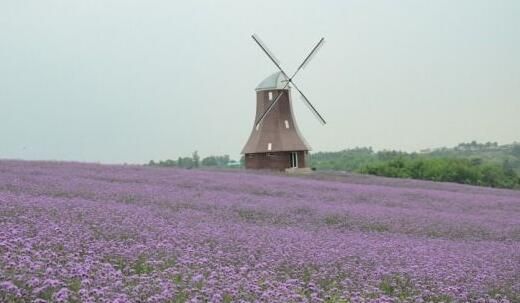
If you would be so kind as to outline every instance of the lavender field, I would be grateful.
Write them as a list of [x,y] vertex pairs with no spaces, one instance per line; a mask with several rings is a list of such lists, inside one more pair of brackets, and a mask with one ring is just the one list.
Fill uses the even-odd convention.
[[66,163],[0,161],[0,302],[520,302],[520,192],[449,184],[355,176],[326,176],[291,177],[256,173],[190,170]]

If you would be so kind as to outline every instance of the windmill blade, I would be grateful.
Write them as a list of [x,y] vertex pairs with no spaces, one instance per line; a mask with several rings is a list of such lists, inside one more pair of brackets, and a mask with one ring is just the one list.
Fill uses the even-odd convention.
[[287,82],[278,95],[275,99],[264,112],[258,119],[255,124],[255,127],[257,127],[263,120],[267,115],[274,107],[274,106],[280,98],[289,84],[290,83],[288,80]]
[[322,47],[325,41],[326,40],[322,37],[319,41],[307,56],[294,73],[291,79],[295,77],[298,72],[302,69],[304,69],[316,54],[318,50]]
[[315,116],[320,122],[323,125],[327,124],[326,123],[326,122],[323,118],[318,112],[312,104],[299,88],[293,83],[295,82],[290,82],[292,83],[294,88],[299,92],[303,99],[305,104],[307,105],[309,109]]
[[274,55],[267,47],[258,36],[259,35],[254,34],[251,36],[253,39],[259,46],[269,58],[282,73],[287,79],[290,79],[280,65],[280,62]]
[[266,45],[260,38],[257,34],[254,34],[251,36],[253,39],[274,63],[278,66],[280,65],[280,62],[276,57],[269,49]]
[[308,64],[314,57],[318,51],[323,45],[325,42],[325,38],[322,37],[315,47],[313,49],[311,52],[303,62],[299,68],[304,69]]

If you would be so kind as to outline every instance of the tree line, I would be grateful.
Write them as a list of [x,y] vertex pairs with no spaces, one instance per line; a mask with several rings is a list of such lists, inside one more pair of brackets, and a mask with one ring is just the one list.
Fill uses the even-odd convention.
[[240,167],[240,163],[234,160],[230,159],[229,155],[213,155],[205,157],[201,159],[197,151],[194,151],[191,157],[179,157],[175,160],[170,159],[157,161],[152,160],[147,164],[150,166],[172,167],[176,167],[189,169],[203,167],[230,168],[235,168]]
[[379,163],[370,164],[360,169],[359,172],[374,175],[390,177],[419,179],[436,181],[449,182],[493,187],[508,188],[520,188],[520,179],[517,173],[510,167],[486,163],[478,159],[442,158],[423,158],[399,157],[399,158]]
[[369,147],[357,148],[334,152],[320,152],[312,155],[312,166],[319,170],[341,170],[389,177],[408,178],[450,182],[504,188],[520,188],[520,143],[499,146],[496,142],[478,143],[474,141],[469,143],[462,143],[452,148],[443,148],[417,153],[408,153],[400,151],[385,151],[375,152]]
[[[390,177],[408,178],[450,182],[504,188],[520,188],[520,142],[507,145],[499,145],[495,142],[480,143],[473,141],[468,143],[461,143],[451,148],[444,147],[431,150],[425,150],[418,153],[410,153],[399,151],[387,150],[375,152],[371,147],[360,147],[334,152],[319,152],[311,154],[311,167],[323,171],[331,170],[336,171],[346,171]],[[166,167],[176,167],[189,169],[202,167],[211,168],[243,168],[244,164],[243,156],[240,161],[231,160],[229,155],[212,155],[201,159],[196,150],[190,157],[179,157],[175,160],[169,159],[156,162],[152,160],[147,165]]]

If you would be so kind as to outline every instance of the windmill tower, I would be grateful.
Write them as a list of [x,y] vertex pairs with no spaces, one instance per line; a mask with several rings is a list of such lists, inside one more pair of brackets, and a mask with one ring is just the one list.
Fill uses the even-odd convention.
[[309,169],[309,153],[310,147],[301,134],[297,126],[292,109],[291,91],[293,87],[298,91],[306,105],[322,124],[327,123],[293,81],[298,72],[306,66],[324,42],[324,37],[319,41],[300,65],[291,77],[281,68],[280,63],[257,35],[252,35],[253,39],[275,65],[279,71],[265,78],[255,89],[257,98],[255,122],[249,138],[242,151],[245,158],[245,168],[250,169],[261,169],[286,170]]

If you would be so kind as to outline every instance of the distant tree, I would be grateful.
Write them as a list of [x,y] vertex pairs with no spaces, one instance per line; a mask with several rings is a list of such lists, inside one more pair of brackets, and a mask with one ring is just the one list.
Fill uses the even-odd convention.
[[224,155],[222,156],[217,158],[219,161],[219,165],[223,166],[227,166],[230,161],[231,161],[229,155]]
[[225,155],[221,156],[209,156],[202,159],[201,164],[202,166],[206,166],[210,167],[214,166],[219,167],[227,167],[228,163],[230,162],[230,158],[229,155]]
[[194,162],[192,158],[190,157],[179,157],[177,161],[177,166],[183,168],[189,169],[194,168]]
[[386,151],[381,151],[377,153],[377,156],[379,160],[383,160],[383,161],[396,159],[404,155],[405,153],[398,151],[388,151],[384,150]]
[[505,174],[510,177],[515,176],[514,166],[513,165],[509,159],[504,160],[504,161],[502,166]]
[[484,161],[480,158],[474,158],[470,159],[471,164],[474,165],[481,165],[483,162]]
[[476,185],[507,188],[515,188],[520,187],[520,181],[518,175],[511,169],[507,168],[508,163],[504,163],[502,167],[498,165],[489,163],[483,163],[474,160],[455,158],[431,158],[425,157],[421,158],[402,157],[368,165],[359,171],[365,173],[382,176],[404,178],[412,178],[439,181],[453,182]]
[[192,155],[192,163],[193,167],[198,168],[200,163],[200,158],[197,151],[194,151]]
[[520,159],[520,144],[514,144],[511,150],[511,154],[516,157]]
[[313,153],[310,159],[312,167],[321,170],[331,170],[354,171],[370,163],[372,163],[378,160],[371,147],[357,147],[352,149],[348,149],[336,152],[323,152]]
[[496,142],[491,142],[489,141],[485,143],[485,147],[488,149],[494,148],[498,147],[498,143]]
[[215,156],[210,156],[203,158],[201,162],[201,165],[204,166],[212,167],[213,166],[218,166],[218,163]]
[[[204,157],[201,161],[197,151],[192,153],[192,157],[178,157],[176,161],[170,159],[166,160],[161,160],[158,162],[153,161],[155,160],[150,160],[148,164],[149,165],[161,166],[166,167],[171,167],[175,166],[188,169],[203,166],[228,167],[228,165],[231,161],[229,155],[213,156]],[[236,164],[233,166],[237,166]]]
[[174,160],[168,159],[164,161],[159,161],[158,165],[160,166],[169,167],[173,167],[177,165],[177,164]]

